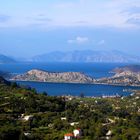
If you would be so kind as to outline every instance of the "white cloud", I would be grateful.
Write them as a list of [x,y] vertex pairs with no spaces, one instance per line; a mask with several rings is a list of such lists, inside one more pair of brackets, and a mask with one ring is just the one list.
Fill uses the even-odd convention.
[[[87,26],[93,27],[102,26],[124,28],[129,28],[134,26],[134,21],[133,24],[129,22],[127,22],[129,18],[133,19],[133,17],[130,17],[130,13],[133,12],[139,12],[140,0],[102,0],[98,1],[94,0],[74,0],[70,1],[65,1],[51,2],[45,1],[41,3],[39,2],[32,4],[28,6],[27,2],[23,3],[27,5],[26,9],[26,11],[24,6],[21,7],[20,12],[15,10],[19,9],[15,7],[13,11],[10,7],[5,14],[5,10],[1,10],[1,13],[8,15],[13,19],[6,23],[0,23],[0,27],[5,26],[9,27],[13,26],[17,27],[18,26],[26,26],[31,25],[38,24],[39,27],[55,27],[62,26],[60,27],[69,26],[84,26],[89,27]],[[1,9],[5,9],[8,5],[3,5],[1,6],[5,8],[0,8]],[[41,13],[44,16],[37,16]],[[31,17],[31,20],[28,20],[27,17]],[[135,25],[136,26],[140,26],[140,25],[136,24]],[[15,5],[19,6],[18,4]],[[20,5],[22,5],[21,2]],[[124,13],[122,12],[125,11]]]
[[[122,14],[122,10],[123,11],[127,9],[131,9],[132,6],[133,8],[136,4],[139,5],[140,3],[140,1],[138,0],[118,0],[114,1],[112,0],[106,1],[102,1],[84,0],[78,0],[74,2],[69,3],[67,2],[60,3],[64,6],[57,9],[59,11],[58,14],[61,13],[61,14],[60,18],[58,15],[56,18],[57,22],[56,22],[58,25],[67,26],[107,26],[121,28],[127,28],[134,27],[133,25],[128,23],[127,21],[129,17],[129,14]],[[80,21],[85,21],[83,22],[78,22]],[[65,11],[66,12],[61,12],[61,11]],[[65,16],[65,20],[64,18]]]
[[68,40],[68,43],[70,43],[83,44],[89,42],[89,38],[87,37],[83,37],[80,36],[76,37],[76,39],[72,39]]

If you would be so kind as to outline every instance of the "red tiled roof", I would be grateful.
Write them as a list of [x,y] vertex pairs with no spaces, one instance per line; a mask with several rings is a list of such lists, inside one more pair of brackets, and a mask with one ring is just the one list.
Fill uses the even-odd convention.
[[75,136],[71,133],[67,133],[67,134],[64,135],[66,136]]

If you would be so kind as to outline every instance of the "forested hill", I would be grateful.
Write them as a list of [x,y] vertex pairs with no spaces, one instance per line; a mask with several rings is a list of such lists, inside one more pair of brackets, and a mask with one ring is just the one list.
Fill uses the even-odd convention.
[[112,140],[119,140],[117,139],[126,140],[138,140],[140,133],[139,134],[140,126],[140,91],[136,91],[138,93],[131,96],[126,97],[110,98],[90,98],[65,96],[61,97],[57,97],[49,96],[45,93],[40,94],[36,93],[35,89],[21,87],[14,83],[7,84],[7,81],[0,77],[0,140],[60,140],[64,139],[64,135],[68,133],[72,133],[74,129],[81,129],[81,134],[79,139],[84,140],[97,140],[106,139],[107,136]]

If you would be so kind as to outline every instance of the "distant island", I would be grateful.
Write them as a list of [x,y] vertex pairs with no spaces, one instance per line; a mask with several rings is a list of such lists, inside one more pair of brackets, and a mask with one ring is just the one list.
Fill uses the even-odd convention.
[[111,71],[115,73],[112,77],[107,77],[96,79],[93,78],[84,74],[85,73],[75,72],[49,72],[41,70],[34,69],[27,72],[23,74],[18,75],[13,77],[11,80],[18,81],[34,81],[41,82],[45,82],[68,83],[78,83],[99,84],[114,85],[119,86],[117,85],[126,86],[140,86],[140,66],[136,65],[132,65],[123,67],[119,68],[115,68],[114,70]]
[[12,78],[11,80],[26,81],[31,81],[46,82],[50,82],[65,83],[93,83],[94,81],[94,79],[90,77],[85,75],[85,74],[78,72],[49,72],[41,70],[40,70],[35,69],[31,70],[24,74],[18,75]]
[[102,84],[107,84],[118,85],[133,86],[140,86],[140,65],[132,65],[128,66],[118,68],[115,68],[112,72],[116,73],[115,74],[114,76],[107,78],[102,78],[97,80],[96,82]]

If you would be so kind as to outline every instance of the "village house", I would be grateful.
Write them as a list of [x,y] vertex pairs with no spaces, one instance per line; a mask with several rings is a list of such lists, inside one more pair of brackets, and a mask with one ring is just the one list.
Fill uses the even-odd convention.
[[110,129],[106,134],[106,139],[109,140],[110,139],[112,135],[112,131]]
[[76,138],[80,138],[82,136],[82,132],[81,129],[77,129],[73,130],[74,137]]
[[32,134],[28,132],[24,132],[25,137],[26,136],[30,136]]
[[28,116],[24,116],[23,115],[22,120],[27,121],[31,120],[33,117],[33,115],[26,115]]
[[61,117],[61,120],[67,120],[67,118],[65,117]]
[[73,140],[74,136],[72,133],[68,133],[64,135],[64,140]]
[[72,140],[76,138],[77,139],[81,137],[82,136],[82,132],[81,129],[75,129],[74,128],[73,133],[68,133],[64,135],[64,140]]
[[69,124],[72,126],[74,126],[79,124],[79,122],[73,122]]

